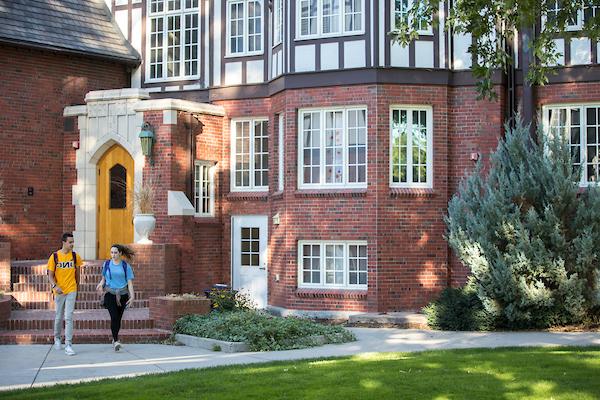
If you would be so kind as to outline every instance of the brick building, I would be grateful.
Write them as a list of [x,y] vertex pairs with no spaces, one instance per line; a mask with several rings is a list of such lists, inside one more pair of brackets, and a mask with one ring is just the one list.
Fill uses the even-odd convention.
[[[582,184],[595,180],[598,173],[598,137],[585,134],[597,130],[598,85],[597,44],[583,37],[556,40],[564,55],[548,86],[522,90],[522,71],[518,67],[513,75],[493,77],[498,101],[478,101],[470,68],[469,35],[448,34],[437,27],[424,26],[417,40],[405,48],[391,42],[387,34],[397,18],[405,18],[408,1],[234,0],[111,0],[106,5],[130,45],[141,55],[141,62],[114,57],[109,61],[37,50],[23,50],[20,43],[2,46],[3,69],[11,78],[2,82],[2,131],[2,177],[8,184],[8,205],[2,213],[1,235],[13,244],[12,259],[39,259],[56,247],[55,239],[62,230],[74,230],[77,250],[88,260],[102,259],[111,241],[138,241],[129,223],[132,210],[112,178],[120,178],[128,189],[145,181],[154,184],[156,228],[150,237],[154,244],[135,248],[155,254],[166,271],[176,271],[174,288],[182,292],[199,292],[217,282],[248,290],[258,304],[281,313],[306,312],[321,316],[344,315],[353,312],[419,309],[446,286],[465,282],[467,271],[454,259],[444,239],[446,206],[464,173],[496,146],[505,119],[519,103],[540,114],[545,125],[572,132],[574,147],[580,148],[586,171]],[[138,136],[143,126],[155,133],[152,155],[144,157]],[[24,93],[50,93],[61,91],[61,100],[34,100]],[[62,74],[72,70],[82,78],[66,79]],[[437,17],[442,26],[448,6]],[[573,30],[582,27],[583,11]],[[26,196],[28,186],[34,187],[34,196]],[[110,214],[122,209],[131,214]],[[525,55],[517,46],[518,60]],[[38,73],[39,81],[26,78]],[[25,181],[20,171],[31,175]]]

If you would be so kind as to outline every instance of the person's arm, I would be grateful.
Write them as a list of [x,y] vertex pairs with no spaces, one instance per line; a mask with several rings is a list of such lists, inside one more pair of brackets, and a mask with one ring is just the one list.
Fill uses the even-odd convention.
[[129,298],[126,304],[127,306],[131,306],[132,302],[133,303],[135,296],[133,285],[133,281],[130,279],[129,281],[128,279],[128,284]]
[[105,280],[104,276],[103,276],[100,281],[96,287],[96,290],[100,292],[101,291],[102,291],[105,285]]
[[55,290],[57,294],[63,294],[62,289],[59,287],[55,278],[55,272],[52,270],[48,270],[48,272],[49,280],[53,290]]

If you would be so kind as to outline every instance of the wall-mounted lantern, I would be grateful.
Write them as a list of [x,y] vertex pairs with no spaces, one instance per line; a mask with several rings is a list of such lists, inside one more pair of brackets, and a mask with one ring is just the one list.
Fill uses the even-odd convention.
[[154,129],[148,122],[144,122],[142,126],[140,131],[139,136],[141,142],[142,152],[144,156],[149,158],[150,165],[155,165],[152,156],[152,150],[155,137]]

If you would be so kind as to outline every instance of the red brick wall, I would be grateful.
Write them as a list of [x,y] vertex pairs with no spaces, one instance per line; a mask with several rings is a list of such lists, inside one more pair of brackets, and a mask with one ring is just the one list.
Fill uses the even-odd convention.
[[[69,105],[84,104],[84,97],[87,92],[95,90],[129,87],[129,79],[125,66],[93,59],[0,45],[0,68],[2,75],[0,82],[0,133],[0,180],[4,180],[7,200],[1,212],[0,236],[12,243],[12,258],[17,259],[41,259],[60,246],[60,237],[64,230],[73,230],[74,210],[72,204],[71,185],[76,183],[75,166],[75,152],[70,144],[79,138],[76,123],[72,131],[64,132],[63,108]],[[34,196],[27,196],[27,187],[34,187]]]
[[[448,141],[449,160],[448,167],[448,201],[455,193],[462,178],[473,170],[476,163],[469,158],[472,153],[477,153],[484,162],[488,162],[490,153],[496,149],[498,140],[503,134],[504,114],[506,97],[505,92],[501,87],[495,87],[498,95],[498,101],[478,101],[475,87],[458,87],[449,89],[448,126],[449,130]],[[449,256],[451,268],[451,273],[449,277],[449,283],[453,286],[463,285],[466,281],[469,271],[455,256],[449,248]]]
[[154,322],[154,327],[160,329],[172,330],[175,321],[182,316],[189,314],[197,314],[204,315],[210,313],[210,300],[205,298],[193,299],[162,297],[151,297],[149,307],[150,317]]
[[574,83],[556,84],[549,84],[536,89],[536,93],[537,107],[540,108],[544,105],[550,104],[571,103],[594,102],[600,101],[600,82],[572,82]]
[[181,260],[180,255],[180,250],[176,244],[154,244],[148,245],[138,244],[134,244],[130,246],[136,253],[134,261],[135,287],[136,291],[144,292],[144,297],[155,296],[161,296],[167,294],[180,292],[182,277],[180,271]]
[[4,242],[0,241],[0,291],[8,292],[11,291],[11,262],[10,264],[11,256],[11,251],[10,242]]
[[[203,130],[197,139],[197,158],[217,160],[217,211],[213,220],[187,217],[170,217],[170,234],[183,249],[183,258],[192,253],[188,268],[183,262],[184,291],[193,291],[218,282],[231,283],[231,217],[237,215],[267,215],[269,219],[269,243],[268,266],[269,304],[287,308],[310,310],[382,311],[420,308],[450,282],[457,284],[465,280],[467,272],[458,262],[449,263],[449,251],[443,236],[445,229],[443,217],[446,213],[447,202],[464,173],[474,167],[469,155],[474,151],[485,155],[496,146],[496,141],[502,130],[504,99],[501,91],[499,102],[477,102],[474,88],[449,88],[441,86],[360,85],[356,86],[290,90],[265,99],[216,102],[226,109],[226,118],[214,117],[212,121],[202,120]],[[368,110],[368,189],[359,193],[341,190],[331,194],[297,192],[297,126],[298,110],[303,108],[366,105]],[[389,186],[389,107],[396,104],[432,105],[433,109],[434,129],[434,174],[433,191],[391,190]],[[369,260],[369,289],[366,295],[350,291],[321,291],[317,293],[297,289],[297,241],[304,240],[364,240],[368,242]],[[230,124],[232,119],[242,117],[269,117],[270,195],[230,193]],[[277,194],[278,164],[277,114],[285,111],[285,191]],[[272,216],[279,213],[281,221],[279,225],[272,225]],[[171,187],[177,187],[176,177],[171,175]],[[195,221],[190,229],[185,221]],[[178,163],[185,165],[187,159],[183,158]],[[167,235],[156,235],[166,241]]]

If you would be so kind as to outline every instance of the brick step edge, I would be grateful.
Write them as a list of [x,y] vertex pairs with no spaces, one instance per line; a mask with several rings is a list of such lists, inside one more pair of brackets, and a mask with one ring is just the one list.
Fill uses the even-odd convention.
[[[0,331],[0,345],[13,344],[53,344],[54,340],[52,330],[29,330],[27,331]],[[119,334],[119,340],[124,343],[155,343],[165,341],[171,337],[171,332],[159,329],[138,329],[134,330],[126,329],[122,329]],[[99,329],[97,330],[75,330],[73,340],[74,347],[79,344],[109,344],[113,341],[110,329]]]
[[[8,320],[8,331],[34,330],[48,330],[53,329],[54,324],[54,320],[12,320]],[[97,320],[77,320],[73,320],[74,330],[105,329],[110,329],[111,322],[109,319]],[[154,321],[150,319],[142,320],[135,320],[123,319],[121,325],[123,329],[139,330],[142,329],[154,329]]]
[[[55,310],[54,302],[46,301],[13,301],[13,309],[30,310]],[[80,310],[103,309],[100,305],[99,300],[95,301],[81,301],[77,300],[75,304],[75,309]],[[132,308],[149,308],[149,300],[134,300]]]

